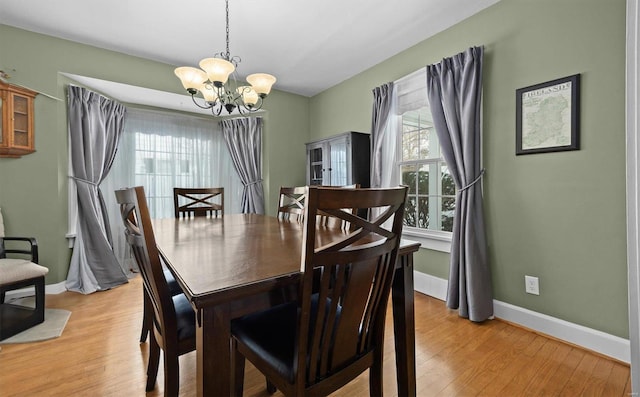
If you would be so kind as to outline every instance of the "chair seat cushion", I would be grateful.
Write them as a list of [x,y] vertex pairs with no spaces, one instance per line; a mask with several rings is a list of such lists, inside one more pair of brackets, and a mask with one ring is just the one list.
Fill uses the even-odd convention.
[[184,294],[181,293],[172,297],[176,314],[178,340],[186,340],[195,336],[195,312]]
[[[251,350],[271,364],[280,375],[292,382],[294,378],[294,358],[296,347],[296,331],[298,327],[298,306],[297,301],[276,306],[264,311],[242,317],[233,321],[231,327],[232,335]],[[311,300],[311,320],[310,329],[314,328],[316,313],[318,309],[318,294],[313,294]],[[338,307],[336,324],[339,320],[342,308]],[[331,304],[331,300],[327,298],[327,310]]]
[[294,357],[297,323],[297,302],[280,305],[262,312],[245,316],[232,322],[231,330],[233,335],[246,346],[271,364],[277,372],[286,379],[293,380],[293,361]]
[[0,260],[0,285],[8,284],[37,277],[44,276],[48,273],[49,269],[43,266],[34,263],[24,259],[4,258]]

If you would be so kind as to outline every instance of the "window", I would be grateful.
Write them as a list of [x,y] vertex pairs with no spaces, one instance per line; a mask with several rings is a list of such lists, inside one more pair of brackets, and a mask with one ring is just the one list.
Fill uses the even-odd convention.
[[449,252],[455,207],[455,185],[442,155],[437,135],[435,131],[427,99],[425,69],[421,69],[395,82],[395,103],[392,107],[393,116],[389,122],[396,139],[394,161],[396,170],[392,179],[397,184],[407,185],[409,189],[405,210],[404,227],[403,233],[410,239],[421,241],[423,247]]
[[243,185],[234,167],[218,121],[213,119],[166,112],[128,108],[125,122],[125,126],[111,171],[101,186],[109,217],[115,252],[125,269],[136,266],[129,261],[118,207],[115,201],[114,190],[125,187],[144,185],[148,206],[152,218],[170,218],[174,216],[173,187],[225,187],[225,214],[240,213]]
[[451,232],[453,224],[453,214],[455,207],[455,185],[441,154],[436,132],[435,132],[428,107],[403,113],[400,118],[401,125],[398,145],[400,149],[398,165],[401,183],[409,187],[404,223],[405,227],[419,230],[433,230]]
[[[242,185],[234,167],[220,128],[216,120],[165,112],[140,110],[129,108],[127,112],[124,131],[112,170],[103,184],[102,190],[107,193],[119,187],[144,185],[150,212],[153,218],[165,218],[174,216],[173,203],[173,187],[225,187],[225,213],[240,213],[240,199],[242,192]],[[109,202],[110,196],[104,201]]]

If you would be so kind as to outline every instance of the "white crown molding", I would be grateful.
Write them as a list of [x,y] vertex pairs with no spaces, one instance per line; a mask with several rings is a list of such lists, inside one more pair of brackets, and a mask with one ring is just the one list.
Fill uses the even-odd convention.
[[[212,116],[211,110],[197,107],[190,96],[163,91],[137,86],[85,76],[61,72],[59,73],[65,77],[111,98],[124,103],[141,105],[164,109],[169,109],[184,112],[194,113],[207,116]],[[242,115],[237,108],[230,114],[234,116]],[[262,109],[250,114],[260,114],[265,112]],[[226,112],[216,117],[230,116]]]

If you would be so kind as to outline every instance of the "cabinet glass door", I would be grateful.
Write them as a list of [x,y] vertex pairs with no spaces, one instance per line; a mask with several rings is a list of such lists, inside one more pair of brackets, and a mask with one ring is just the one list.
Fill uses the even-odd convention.
[[310,160],[309,169],[310,174],[309,179],[310,185],[321,185],[323,182],[323,165],[322,148],[316,148],[309,151],[309,162]]
[[14,93],[13,98],[14,109],[13,114],[13,142],[14,146],[29,147],[28,112],[28,98],[23,96],[15,95]]
[[331,168],[329,185],[334,186],[343,186],[349,184],[347,177],[348,173],[347,154],[347,144],[345,140],[330,143],[330,156]]

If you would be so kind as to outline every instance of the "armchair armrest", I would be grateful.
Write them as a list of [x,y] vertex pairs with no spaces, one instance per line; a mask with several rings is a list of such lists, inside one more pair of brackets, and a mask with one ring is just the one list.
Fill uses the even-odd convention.
[[[31,255],[31,262],[38,264],[38,249],[37,240],[32,237],[0,237],[0,258],[6,258],[6,254],[10,253],[15,254]],[[5,248],[5,241],[20,241],[29,243],[29,248],[27,249],[25,244],[25,248]]]

